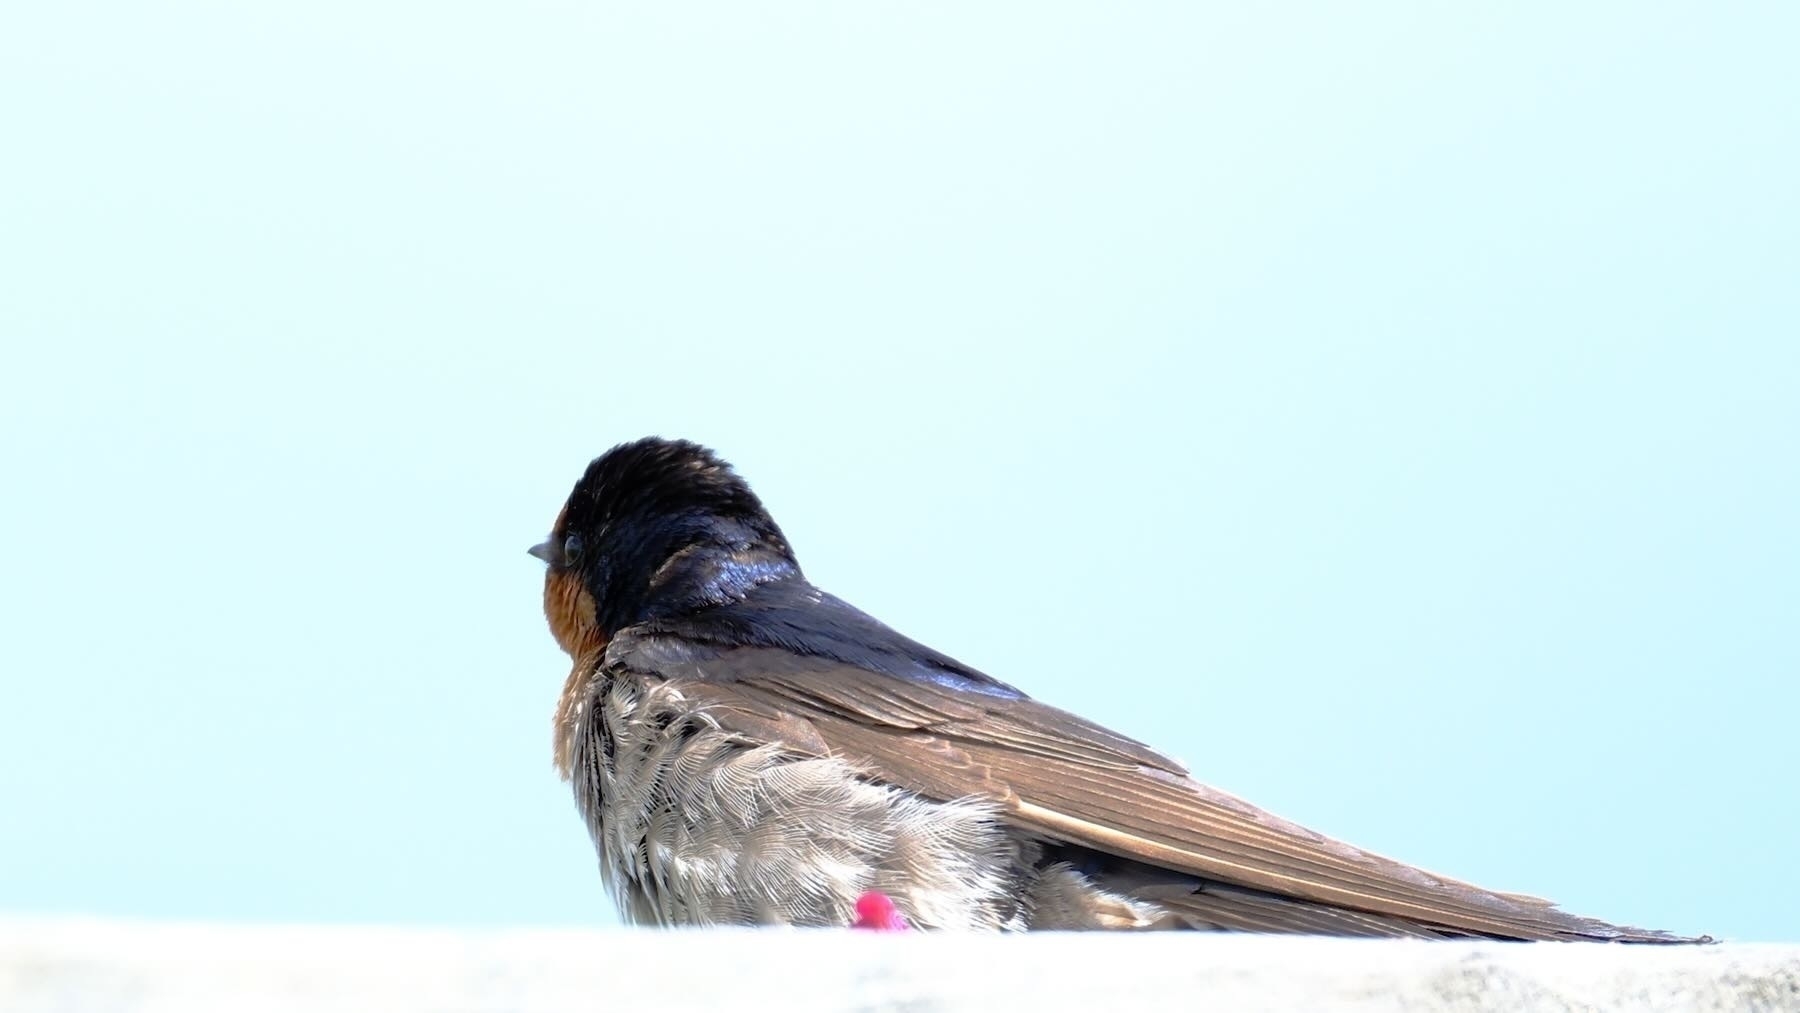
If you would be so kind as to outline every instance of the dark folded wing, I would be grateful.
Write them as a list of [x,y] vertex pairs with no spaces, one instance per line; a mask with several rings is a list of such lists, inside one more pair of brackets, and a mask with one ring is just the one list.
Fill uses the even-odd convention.
[[1525,939],[1672,940],[1666,934],[1623,928],[1566,914],[1542,899],[1491,892],[1364,851],[1299,826],[1194,780],[1179,763],[1149,748],[1074,715],[1018,695],[967,692],[951,682],[905,679],[771,648],[711,648],[648,637],[625,637],[608,650],[609,664],[682,680],[686,692],[724,726],[760,740],[780,740],[797,750],[843,757],[864,766],[880,779],[940,800],[981,797],[998,803],[1010,822],[1050,838],[1246,889],[1239,901],[1220,896],[1217,903],[1241,905],[1245,924],[1254,924],[1270,901],[1292,898],[1481,935]]

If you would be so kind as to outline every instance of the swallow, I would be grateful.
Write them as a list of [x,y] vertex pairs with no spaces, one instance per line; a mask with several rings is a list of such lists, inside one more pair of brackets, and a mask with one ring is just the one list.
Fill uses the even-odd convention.
[[529,551],[547,565],[542,598],[551,634],[573,661],[554,714],[554,760],[592,837],[607,888],[627,922],[652,926],[909,924],[922,929],[1008,930],[1183,929],[1355,936],[1660,943],[1709,942],[1567,914],[1548,901],[1457,882],[1331,839],[1195,780],[1181,763],[1137,741],[1043,702],[902,634],[808,582],[785,535],[743,478],[710,450],[691,442],[649,438],[619,445],[591,462],[571,492],[546,540]]

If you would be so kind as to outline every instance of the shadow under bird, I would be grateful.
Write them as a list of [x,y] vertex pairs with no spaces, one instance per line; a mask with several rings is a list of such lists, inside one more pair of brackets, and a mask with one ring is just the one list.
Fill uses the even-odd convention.
[[1053,707],[906,637],[808,582],[781,530],[743,479],[709,450],[689,442],[651,438],[620,445],[592,462],[571,493],[547,540],[530,551],[547,564],[543,602],[553,636],[574,661],[554,717],[554,757],[595,842],[606,883],[626,919],[642,925],[847,925],[866,891],[885,893],[913,926],[952,929],[1193,929],[1340,935],[1664,943],[1707,942],[1574,916],[1541,899],[1481,889],[1358,849],[1272,815],[1193,779],[1180,763],[1136,741]]

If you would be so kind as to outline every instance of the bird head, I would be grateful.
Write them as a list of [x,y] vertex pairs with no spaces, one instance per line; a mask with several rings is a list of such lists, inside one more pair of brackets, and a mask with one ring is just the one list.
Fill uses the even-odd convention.
[[746,482],[711,450],[692,442],[651,437],[618,445],[591,462],[565,502],[547,539],[528,551],[546,564],[544,599],[546,616],[558,644],[579,662],[599,653],[612,635],[635,623],[730,600],[765,580],[800,574],[785,536]]

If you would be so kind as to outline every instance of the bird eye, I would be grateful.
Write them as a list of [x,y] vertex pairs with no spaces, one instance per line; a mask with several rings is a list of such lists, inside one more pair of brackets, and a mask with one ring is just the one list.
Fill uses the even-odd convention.
[[562,557],[561,562],[564,567],[573,567],[579,560],[583,548],[581,538],[575,534],[569,534],[564,538],[561,549]]

